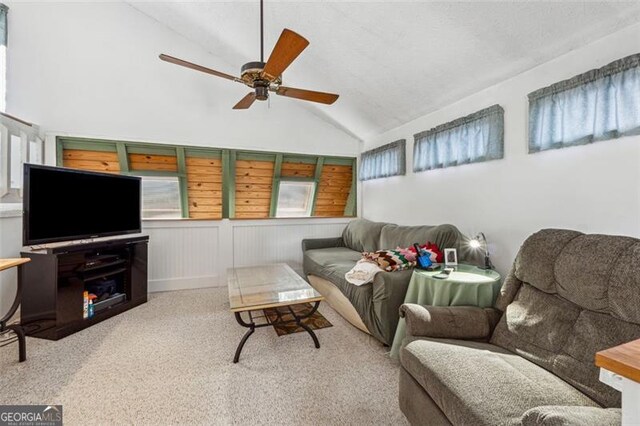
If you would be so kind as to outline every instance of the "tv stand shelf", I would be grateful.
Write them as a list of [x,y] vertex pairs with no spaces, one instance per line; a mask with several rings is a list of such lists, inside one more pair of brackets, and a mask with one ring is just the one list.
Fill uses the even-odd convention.
[[[147,267],[148,235],[74,244],[22,252],[22,257],[32,259],[29,263],[24,265],[20,278],[22,298],[21,319],[26,335],[51,340],[57,340],[146,302],[147,298]],[[116,287],[115,293],[111,292],[109,297],[94,304],[95,314],[92,318],[83,318],[83,292],[98,283]],[[120,296],[113,297],[118,292]]]

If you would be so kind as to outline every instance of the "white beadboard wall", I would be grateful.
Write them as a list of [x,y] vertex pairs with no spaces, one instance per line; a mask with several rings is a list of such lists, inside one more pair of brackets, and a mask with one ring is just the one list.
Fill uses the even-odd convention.
[[205,287],[219,284],[220,270],[220,222],[208,221],[173,221],[169,222],[146,222],[143,231],[150,237],[149,250],[149,291],[177,290],[181,289]]
[[297,272],[302,273],[302,261],[301,240],[307,238],[320,238],[340,236],[349,219],[284,219],[241,221],[226,220],[218,221],[145,221],[143,231],[150,236],[149,257],[149,292],[163,291],[226,285],[226,270],[231,267],[258,265],[280,262],[287,263]]
[[286,263],[302,275],[302,260],[301,241],[306,238],[320,238],[340,236],[347,222],[341,220],[337,222],[332,221],[317,223],[302,222],[298,223],[264,221],[253,221],[245,223],[232,223],[233,251],[233,263],[234,267],[255,265],[259,259],[259,263]]

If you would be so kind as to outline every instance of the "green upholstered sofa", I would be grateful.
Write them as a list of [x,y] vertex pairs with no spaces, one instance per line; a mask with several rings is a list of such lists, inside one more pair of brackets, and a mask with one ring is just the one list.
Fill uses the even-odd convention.
[[546,229],[530,236],[520,249],[513,268],[504,283],[494,309],[467,307],[435,307],[406,304],[401,307],[401,314],[407,321],[407,335],[400,353],[401,364],[399,401],[401,409],[412,424],[447,425],[620,425],[620,393],[599,381],[599,370],[594,364],[594,356],[597,351],[640,338],[640,240],[627,237],[583,234],[575,231]]
[[314,287],[326,297],[328,303],[352,323],[370,334],[386,345],[392,344],[399,317],[399,307],[403,303],[412,271],[379,272],[372,283],[356,286],[346,281],[345,275],[361,258],[361,252],[412,246],[413,243],[430,241],[442,248],[457,248],[459,252],[459,261],[466,261],[472,257],[477,262],[477,256],[465,249],[463,242],[464,237],[454,225],[424,226],[400,226],[388,223],[374,222],[363,219],[356,219],[348,224],[341,237],[324,239],[307,239],[302,241],[304,273]]

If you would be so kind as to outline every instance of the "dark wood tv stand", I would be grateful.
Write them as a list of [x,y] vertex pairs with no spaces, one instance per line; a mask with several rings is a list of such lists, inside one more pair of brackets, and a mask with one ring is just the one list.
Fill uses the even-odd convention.
[[[24,265],[20,275],[21,285],[21,323],[27,336],[57,340],[146,302],[147,298],[147,268],[148,236],[137,236],[58,246],[40,250],[34,249],[22,252],[22,257],[28,258],[32,261]],[[96,312],[92,318],[83,318],[83,292],[99,283],[114,287],[116,296],[94,305]]]

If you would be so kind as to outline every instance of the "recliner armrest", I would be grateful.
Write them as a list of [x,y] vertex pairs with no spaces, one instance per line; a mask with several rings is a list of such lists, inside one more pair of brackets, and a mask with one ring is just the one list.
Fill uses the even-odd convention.
[[621,423],[621,409],[615,408],[606,408],[583,406],[540,406],[529,410],[524,413],[521,419],[522,426],[586,426],[591,425],[596,426],[619,426]]
[[303,252],[314,249],[318,249],[338,247],[345,247],[342,237],[336,237],[332,238],[306,239],[302,239],[302,248]]
[[421,337],[463,339],[488,339],[491,334],[501,315],[500,311],[493,308],[482,308],[470,306],[460,306],[446,307],[411,304],[403,304],[400,308],[400,316],[406,319],[406,336]]

